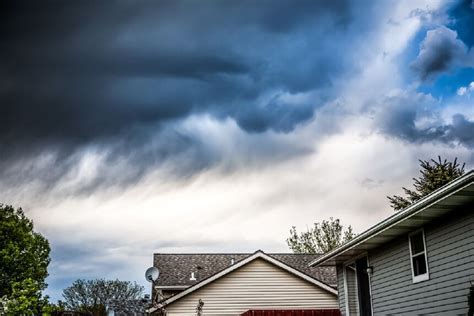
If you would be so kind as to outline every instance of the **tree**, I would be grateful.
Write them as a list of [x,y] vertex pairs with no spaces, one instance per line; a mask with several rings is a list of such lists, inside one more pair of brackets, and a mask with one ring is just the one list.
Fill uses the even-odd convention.
[[50,250],[48,240],[34,230],[33,222],[25,216],[21,208],[15,209],[12,206],[0,204],[0,296],[3,302],[6,302],[7,308],[17,308],[23,311],[21,314],[30,314],[39,312],[44,301],[41,297],[41,292],[46,286],[45,279],[48,275],[47,270],[50,260],[49,254]]
[[6,304],[6,313],[13,315],[27,315],[40,314],[49,310],[48,296],[42,297],[38,282],[30,278],[28,278],[20,282],[14,282],[12,286],[12,293],[8,298]]
[[324,220],[320,223],[315,223],[313,228],[299,234],[298,234],[294,225],[290,230],[290,237],[286,240],[289,247],[294,253],[325,253],[333,249],[350,240],[356,236],[353,232],[352,227],[349,225],[345,231],[338,218],[334,220],[331,216],[328,221]]
[[78,279],[71,286],[63,290],[63,294],[64,302],[67,307],[67,309],[79,312],[86,312],[91,313],[94,315],[106,315],[106,306],[113,301],[128,301],[141,299],[144,289],[144,287],[134,282],[114,280],[106,280],[102,279],[90,280],[84,280]]
[[413,177],[415,190],[412,190],[402,187],[407,197],[403,197],[395,195],[391,197],[387,197],[390,202],[390,206],[396,211],[403,209],[439,188],[445,185],[455,179],[461,176],[465,173],[464,169],[465,165],[460,166],[456,157],[453,162],[449,162],[445,159],[443,161],[439,155],[438,157],[438,161],[432,159],[428,161],[419,160],[421,168],[420,172],[421,176],[417,179]]

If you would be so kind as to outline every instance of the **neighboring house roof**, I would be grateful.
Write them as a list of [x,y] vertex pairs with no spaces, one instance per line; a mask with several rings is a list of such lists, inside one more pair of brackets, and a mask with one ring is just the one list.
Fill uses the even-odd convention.
[[[163,305],[167,305],[191,293],[216,280],[245,265],[257,259],[262,259],[289,272],[294,275],[303,279],[323,289],[332,294],[337,295],[337,290],[325,283],[311,276],[304,273],[296,268],[292,267],[280,260],[275,258],[275,255],[268,255],[260,250],[249,256],[248,256],[216,273],[196,283],[185,290],[167,299],[163,303]],[[284,258],[289,258],[290,254],[279,254]],[[156,309],[151,309],[150,312],[152,312]]]
[[[154,266],[160,270],[160,276],[157,282],[157,288],[166,289],[184,289],[225,269],[231,266],[231,260],[234,259],[234,264],[251,256],[251,253],[223,254],[214,253],[202,254],[159,254],[154,254]],[[336,275],[335,268],[327,266],[323,267],[310,267],[308,264],[320,255],[310,254],[289,254],[278,253],[274,254],[266,254],[309,276],[332,286],[336,284]],[[195,281],[190,280],[191,271],[195,273],[197,280]]]
[[144,299],[135,299],[131,300],[115,299],[111,300],[107,305],[106,312],[113,312],[114,316],[130,315],[139,316],[144,316],[147,308],[150,304],[150,299],[142,298]]
[[376,248],[397,237],[403,235],[440,217],[450,212],[456,211],[460,206],[474,202],[474,170],[471,171],[456,179],[425,197],[408,207],[396,213],[379,223],[373,226],[350,241],[328,253],[312,261],[310,265],[315,266],[326,264],[342,263],[354,257],[362,254],[368,250]]

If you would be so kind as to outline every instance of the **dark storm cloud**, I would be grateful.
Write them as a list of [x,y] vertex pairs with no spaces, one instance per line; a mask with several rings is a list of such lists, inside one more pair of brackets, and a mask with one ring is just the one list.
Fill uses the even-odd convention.
[[382,132],[388,135],[402,139],[411,143],[437,142],[446,144],[453,143],[459,143],[469,148],[474,148],[474,121],[471,121],[462,114],[459,113],[452,116],[450,123],[443,123],[436,115],[436,111],[429,109],[436,106],[436,100],[426,95],[407,93],[401,96],[388,98],[382,101],[379,108],[378,113],[375,117],[377,128]]
[[469,146],[470,148],[474,148],[474,122],[467,119],[463,114],[457,114],[452,117],[452,124],[444,127],[445,129],[445,138],[449,140],[449,139],[453,139],[458,141]]
[[0,21],[2,39],[0,46],[0,173],[3,177],[18,169],[10,168],[31,160],[45,152],[54,152],[57,169],[39,174],[36,166],[23,171],[23,178],[39,177],[53,183],[77,162],[79,152],[87,146],[98,146],[110,155],[111,164],[122,157],[133,160],[139,176],[146,168],[178,153],[191,152],[197,156],[194,163],[197,169],[213,164],[214,158],[202,150],[193,138],[173,131],[173,124],[193,114],[207,114],[220,119],[232,118],[246,132],[262,132],[268,130],[288,132],[312,117],[317,102],[296,105],[273,98],[263,102],[261,96],[281,92],[296,93],[330,87],[332,81],[349,68],[342,51],[356,39],[348,31],[353,19],[349,5],[345,0],[327,2],[321,1],[237,1],[146,1],[138,2],[118,1],[113,4],[94,1],[56,2],[2,2]]
[[450,70],[453,66],[467,65],[471,63],[471,56],[468,55],[468,50],[466,46],[458,37],[457,32],[443,26],[433,30],[428,31],[425,38],[420,45],[420,51],[418,56],[412,64],[412,68],[416,71],[422,80],[430,79],[437,74]]
[[244,129],[249,131],[260,132],[265,130],[267,126],[274,126],[275,131],[290,132],[294,127],[294,122],[304,121],[313,115],[313,107],[307,104],[303,105],[291,105],[281,101],[277,96],[262,106],[255,109],[248,109],[239,113],[237,117],[240,124]]

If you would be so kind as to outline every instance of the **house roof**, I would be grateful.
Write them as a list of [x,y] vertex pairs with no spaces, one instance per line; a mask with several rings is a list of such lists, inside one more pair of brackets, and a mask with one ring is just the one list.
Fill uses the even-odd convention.
[[[181,298],[218,279],[256,259],[262,259],[275,265],[291,273],[296,276],[301,278],[337,296],[337,290],[330,286],[302,272],[275,258],[275,255],[268,255],[260,250],[246,257],[222,270],[194,284],[183,291],[169,298],[162,302],[162,305],[167,305]],[[156,309],[152,308],[149,312],[152,312]],[[289,254],[285,254],[285,256],[289,256]]]
[[319,266],[325,264],[335,264],[344,262],[356,256],[363,254],[368,250],[376,248],[395,238],[405,234],[438,218],[448,213],[458,211],[459,207],[470,203],[474,203],[474,170],[471,171],[451,182],[408,207],[396,213],[375,225],[345,244],[317,258],[310,263],[311,266]]
[[[235,264],[251,256],[251,253],[224,253],[180,254],[170,254],[158,253],[154,255],[154,266],[160,270],[160,276],[156,284],[158,288],[167,289],[184,289],[201,281],[231,266],[231,260],[234,259]],[[318,254],[300,254],[274,253],[267,255],[315,279],[332,286],[336,284],[336,275],[335,268],[330,266],[318,267],[310,267],[309,263],[319,256]],[[197,280],[195,281],[190,280],[191,272],[194,272]]]

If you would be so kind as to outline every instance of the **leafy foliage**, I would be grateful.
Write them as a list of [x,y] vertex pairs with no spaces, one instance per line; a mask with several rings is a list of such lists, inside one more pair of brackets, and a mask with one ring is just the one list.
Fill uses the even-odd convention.
[[39,312],[43,306],[47,305],[47,298],[41,299],[41,292],[46,286],[45,279],[48,275],[47,270],[50,260],[49,254],[50,250],[48,241],[41,235],[33,230],[33,222],[25,216],[21,208],[15,209],[12,206],[0,204],[0,297],[2,297],[2,307],[8,309],[11,314],[23,314],[28,315]]
[[17,315],[28,315],[39,314],[48,311],[49,309],[48,297],[42,297],[40,287],[37,281],[30,278],[28,278],[20,282],[14,282],[12,286],[12,292],[7,301],[6,308],[8,314]]
[[141,298],[144,288],[135,282],[112,280],[96,279],[98,280],[84,280],[78,279],[71,286],[63,290],[63,294],[64,302],[67,307],[67,309],[79,312],[88,312],[94,315],[106,315],[106,306],[113,301],[123,301],[138,300]]
[[60,300],[55,304],[53,303],[49,303],[49,304],[44,306],[43,309],[43,316],[54,315],[60,315],[63,313],[62,312],[66,311],[66,307],[64,303]]
[[290,237],[286,240],[289,247],[294,253],[325,253],[339,246],[355,237],[351,226],[348,226],[346,230],[343,229],[339,219],[333,219],[331,216],[328,221],[324,220],[320,223],[315,223],[313,228],[299,234],[294,226],[290,230]]
[[465,165],[460,166],[456,157],[453,162],[449,162],[445,159],[443,161],[439,155],[437,161],[433,159],[429,161],[419,160],[421,168],[420,172],[421,176],[417,179],[413,177],[415,190],[411,190],[403,187],[406,197],[403,197],[395,195],[388,198],[390,202],[390,206],[396,211],[403,209],[439,188],[445,185],[455,179],[461,176],[465,173],[464,169]]

